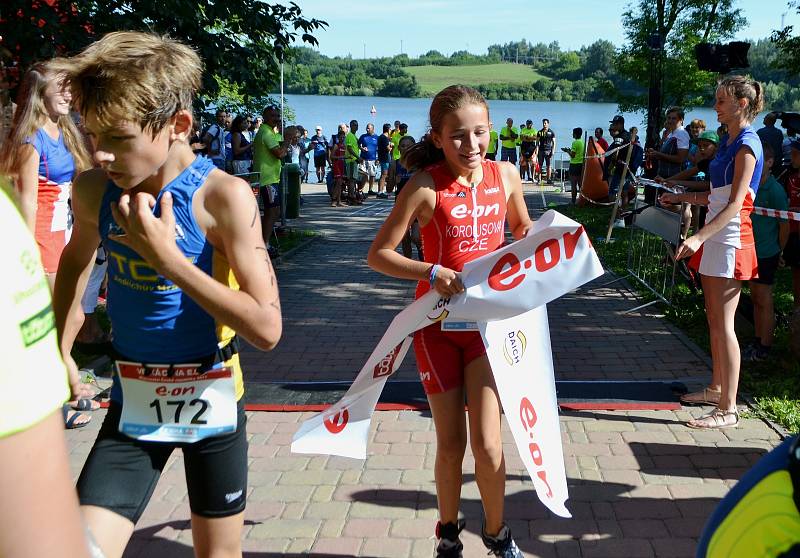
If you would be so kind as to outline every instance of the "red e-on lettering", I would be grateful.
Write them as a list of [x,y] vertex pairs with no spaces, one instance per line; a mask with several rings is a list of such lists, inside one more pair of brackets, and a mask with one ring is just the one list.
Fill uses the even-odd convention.
[[[536,412],[534,407],[527,397],[523,397],[521,401],[519,410],[521,423],[532,439],[535,437],[532,430],[538,419]],[[543,456],[538,444],[534,442],[530,442],[528,448],[532,459],[536,467],[542,467],[543,463]],[[544,483],[547,488],[546,497],[553,498],[553,492],[547,480],[547,474],[544,469],[536,471],[536,476]]]
[[532,264],[530,259],[526,259],[523,266],[514,253],[509,252],[498,259],[489,274],[488,285],[493,289],[499,291],[511,290],[523,282],[527,274],[526,270],[533,266],[537,272],[545,272],[556,266],[562,258],[562,241],[563,243],[563,259],[570,260],[574,255],[579,238],[585,233],[582,226],[572,233],[565,233],[561,239],[548,239],[537,246],[532,256]]
[[333,434],[337,434],[343,431],[347,424],[349,419],[349,413],[346,408],[341,411],[324,418],[323,423],[326,429]]

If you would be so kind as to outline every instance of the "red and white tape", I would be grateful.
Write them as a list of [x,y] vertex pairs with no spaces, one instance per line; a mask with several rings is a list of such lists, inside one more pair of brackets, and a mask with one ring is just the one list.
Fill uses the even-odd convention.
[[794,212],[790,211],[780,210],[758,207],[754,207],[752,213],[765,216],[786,219],[792,221],[800,221],[800,212]]

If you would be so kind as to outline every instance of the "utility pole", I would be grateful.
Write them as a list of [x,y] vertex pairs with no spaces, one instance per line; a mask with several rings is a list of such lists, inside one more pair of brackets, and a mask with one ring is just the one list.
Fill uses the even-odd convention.
[[403,52],[403,41],[401,38],[400,43],[400,53],[402,56]]
[[366,59],[366,43],[363,43],[363,59]]

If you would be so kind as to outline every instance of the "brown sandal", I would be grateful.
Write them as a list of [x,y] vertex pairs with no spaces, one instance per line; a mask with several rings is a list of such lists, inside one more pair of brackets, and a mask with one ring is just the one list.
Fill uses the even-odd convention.
[[718,405],[720,400],[721,392],[707,387],[700,391],[685,394],[680,397],[680,401],[685,404],[698,405],[704,404],[713,405]]
[[726,411],[715,407],[710,413],[699,418],[687,422],[686,425],[691,428],[705,430],[710,430],[735,427],[739,424],[739,416],[737,410],[732,410]]

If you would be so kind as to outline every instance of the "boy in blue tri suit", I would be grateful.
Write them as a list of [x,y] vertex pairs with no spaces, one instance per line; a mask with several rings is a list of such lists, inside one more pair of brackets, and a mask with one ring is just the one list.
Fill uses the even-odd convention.
[[209,159],[194,155],[187,142],[192,130],[192,99],[200,85],[201,61],[194,51],[178,42],[145,33],[110,33],[75,57],[61,62],[94,149],[97,168],[79,175],[73,187],[74,231],[62,257],[54,293],[54,306],[63,357],[69,369],[77,371],[69,352],[83,318],[79,304],[100,240],[109,256],[108,311],[113,328],[116,370],[108,413],[77,483],[83,515],[106,557],[120,557],[173,449],[183,450],[196,556],[241,556],[241,537],[247,488],[247,444],[237,332],[261,350],[272,349],[281,335],[281,313],[276,281],[261,234],[258,208],[248,184],[217,169]]

